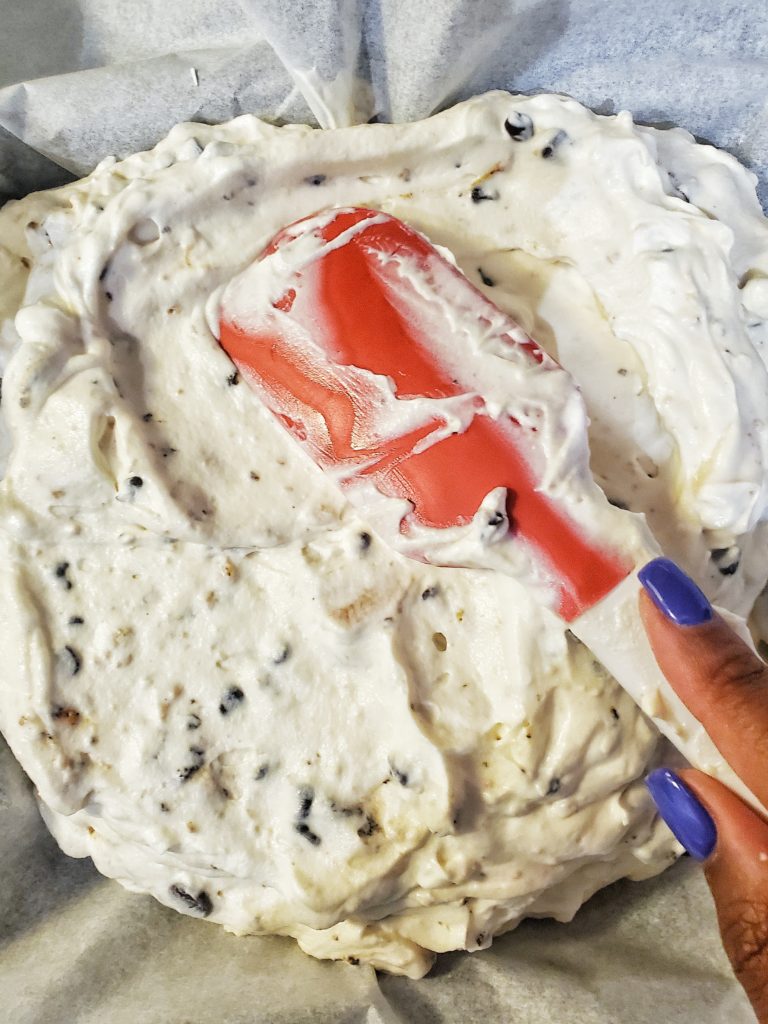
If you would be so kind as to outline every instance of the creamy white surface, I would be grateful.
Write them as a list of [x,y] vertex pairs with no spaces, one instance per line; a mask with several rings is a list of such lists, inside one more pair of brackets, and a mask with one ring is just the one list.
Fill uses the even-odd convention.
[[[763,521],[768,499],[765,340],[768,237],[749,175],[734,160],[679,133],[633,127],[630,116],[596,117],[569,99],[493,93],[414,125],[372,125],[330,132],[270,127],[248,116],[222,126],[182,125],[152,152],[101,165],[88,180],[6,207],[0,215],[3,311],[6,344],[19,346],[4,375],[2,407],[14,444],[0,496],[4,572],[0,578],[0,726],[44,801],[46,819],[62,846],[128,886],[239,932],[283,932],[317,956],[353,956],[418,977],[437,950],[480,947],[528,913],[570,917],[591,892],[617,877],[648,877],[676,857],[677,846],[654,816],[640,778],[658,753],[658,736],[616,685],[519,582],[496,573],[422,566],[388,551],[240,382],[209,329],[204,311],[210,295],[245,268],[280,226],[328,205],[372,205],[398,215],[453,252],[461,268],[576,376],[589,409],[592,470],[609,498],[643,514],[666,552],[682,561],[720,604],[747,615],[768,574]],[[532,118],[533,137],[513,141],[503,123],[518,111]]]

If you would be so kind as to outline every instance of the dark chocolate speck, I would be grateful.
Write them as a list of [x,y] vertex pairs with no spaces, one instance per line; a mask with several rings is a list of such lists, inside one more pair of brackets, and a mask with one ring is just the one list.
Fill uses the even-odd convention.
[[192,756],[192,763],[178,770],[177,775],[182,782],[186,781],[202,768],[205,762],[204,751],[198,747],[190,747],[189,751]]
[[66,645],[64,648],[64,660],[70,675],[74,676],[78,674],[81,668],[82,663],[80,655],[70,646]]
[[480,186],[475,186],[471,191],[471,198],[473,203],[478,204],[484,201],[493,201],[498,199],[498,194],[494,194],[484,191]]
[[322,184],[326,181],[326,175],[318,173],[313,175],[308,176],[305,180],[306,183],[314,186],[318,186]]
[[299,835],[303,836],[312,845],[317,846],[321,844],[321,840],[319,836],[310,829],[306,822],[302,821],[297,821],[294,826]]
[[544,159],[548,159],[552,157],[560,146],[570,139],[568,135],[564,130],[559,130],[542,150],[541,154]]
[[550,781],[547,791],[547,796],[554,795],[558,793],[561,787],[561,781],[558,777],[553,777]]
[[179,885],[172,885],[169,889],[171,896],[182,903],[190,910],[198,914],[203,917],[209,916],[213,908],[212,902],[209,896],[204,890],[198,893],[196,896],[188,892]]
[[73,584],[67,577],[67,573],[70,563],[68,562],[62,562],[56,565],[55,572],[56,577],[62,580],[65,589],[68,590],[72,589]]
[[739,570],[741,553],[737,545],[732,545],[731,547],[713,549],[710,553],[710,557],[715,563],[720,574],[724,576],[730,576],[735,574]]
[[304,820],[309,817],[314,799],[314,790],[310,787],[305,787],[299,791],[299,796],[300,804],[298,814],[298,820]]
[[380,827],[374,818],[367,814],[365,822],[357,831],[357,835],[362,838],[366,838],[371,836],[378,831]]
[[485,273],[482,267],[478,267],[478,273],[480,277],[483,284],[488,287],[495,287],[495,280]]
[[524,113],[515,110],[505,121],[504,126],[505,129],[513,141],[518,142],[526,141],[531,138],[534,133],[534,129],[532,119]]
[[273,664],[277,665],[285,663],[291,655],[292,651],[290,644],[285,644],[281,651],[273,660]]
[[224,695],[219,705],[219,710],[222,715],[227,715],[243,702],[245,696],[243,691],[238,687],[232,687]]
[[234,386],[238,384],[240,379],[239,371],[237,369],[226,378],[228,386]]

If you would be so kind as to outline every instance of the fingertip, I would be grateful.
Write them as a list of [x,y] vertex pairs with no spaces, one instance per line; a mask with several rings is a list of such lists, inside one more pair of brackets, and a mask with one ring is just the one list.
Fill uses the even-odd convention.
[[638,571],[638,579],[652,602],[665,617],[679,626],[696,626],[712,620],[713,610],[708,599],[692,578],[687,575],[674,561],[664,557],[660,557],[650,561]]
[[705,861],[712,855],[717,843],[717,828],[714,819],[695,793],[678,774],[667,768],[659,768],[649,774],[645,781],[647,787],[661,817],[687,852],[698,861]]

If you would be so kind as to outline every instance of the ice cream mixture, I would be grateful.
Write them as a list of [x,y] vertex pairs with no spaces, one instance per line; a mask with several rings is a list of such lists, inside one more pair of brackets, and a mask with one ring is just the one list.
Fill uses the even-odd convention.
[[[452,253],[463,272],[575,376],[587,404],[592,474],[612,504],[628,512],[604,520],[633,535],[646,527],[722,606],[749,617],[768,577],[768,369],[768,234],[749,173],[732,158],[684,133],[634,126],[630,115],[596,116],[569,98],[494,93],[471,100],[420,123],[325,130],[270,126],[248,115],[221,126],[181,125],[151,152],[103,163],[85,180],[5,206],[0,213],[0,311],[5,365],[2,398],[7,466],[0,490],[0,727],[36,787],[46,822],[67,854],[92,857],[101,872],[174,908],[241,933],[285,933],[314,956],[351,959],[418,978],[439,951],[482,948],[527,915],[569,919],[592,892],[616,879],[651,877],[675,859],[680,849],[655,815],[641,779],[666,752],[655,729],[526,582],[492,570],[432,567],[394,553],[269,414],[217,344],[209,304],[284,225],[329,206],[369,206],[398,216]],[[577,416],[552,452],[584,453]],[[556,466],[563,482],[579,467],[561,457]]]

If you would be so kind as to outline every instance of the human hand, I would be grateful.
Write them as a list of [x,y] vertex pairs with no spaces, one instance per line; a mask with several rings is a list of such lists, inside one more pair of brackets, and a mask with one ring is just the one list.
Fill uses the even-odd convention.
[[[641,615],[660,669],[688,708],[699,719],[723,756],[761,802],[768,807],[768,668],[714,611],[696,584],[668,559],[655,559],[638,573],[645,589],[640,600]],[[662,768],[652,773],[646,781],[659,812],[683,846],[702,864],[714,899],[723,944],[739,981],[744,987],[761,1024],[768,1024],[768,823],[721,783],[691,768],[676,773]]]

